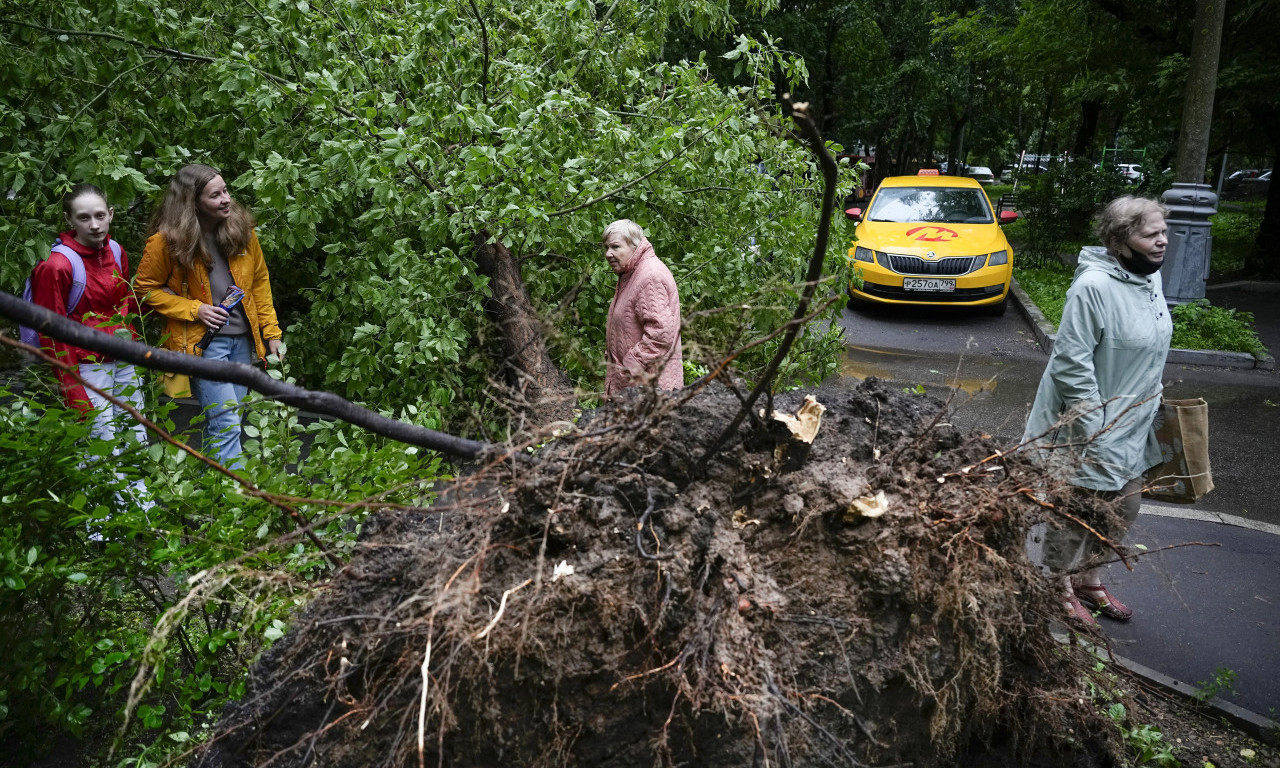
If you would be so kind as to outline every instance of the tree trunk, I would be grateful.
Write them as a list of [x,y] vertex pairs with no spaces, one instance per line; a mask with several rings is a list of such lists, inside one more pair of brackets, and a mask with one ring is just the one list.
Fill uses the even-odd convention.
[[1086,100],[1081,103],[1081,121],[1072,152],[1073,156],[1077,158],[1087,157],[1096,135],[1103,103],[1095,100]]
[[1269,185],[1265,210],[1253,251],[1248,255],[1245,265],[1246,272],[1253,277],[1273,278],[1280,277],[1280,186],[1275,182],[1276,172],[1280,170],[1280,144],[1273,144],[1272,180]]
[[1038,139],[1036,155],[1041,159],[1044,157],[1050,121],[1054,100],[1054,92],[1050,90],[1046,99],[1045,108]]
[[503,373],[512,391],[514,403],[537,425],[571,418],[575,401],[573,391],[566,375],[549,357],[540,318],[534,310],[517,261],[502,243],[491,238],[488,232],[481,232],[473,236],[474,254],[479,271],[489,279],[490,295],[484,305],[490,320],[499,330],[504,361]]
[[841,27],[840,21],[834,19],[827,25],[824,53],[822,79],[819,88],[820,109],[818,116],[819,127],[823,135],[830,135],[835,116],[834,109],[835,101],[831,93],[836,79],[835,62],[835,39]]
[[1205,164],[1210,132],[1217,78],[1219,53],[1223,25],[1225,0],[1198,0],[1189,67],[1185,91],[1177,158],[1175,165],[1175,182],[1202,184],[1205,178]]

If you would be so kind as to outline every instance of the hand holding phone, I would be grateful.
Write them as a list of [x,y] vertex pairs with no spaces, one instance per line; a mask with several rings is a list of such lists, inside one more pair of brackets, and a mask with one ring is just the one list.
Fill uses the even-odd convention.
[[[228,288],[223,300],[217,306],[205,311],[205,314],[217,319],[218,313],[212,310],[221,310],[222,323],[217,330],[210,328],[196,345],[200,350],[205,350],[222,327],[224,327],[231,310],[240,304],[244,297],[244,291],[237,286],[233,285]],[[201,321],[208,322],[205,317],[201,317]]]

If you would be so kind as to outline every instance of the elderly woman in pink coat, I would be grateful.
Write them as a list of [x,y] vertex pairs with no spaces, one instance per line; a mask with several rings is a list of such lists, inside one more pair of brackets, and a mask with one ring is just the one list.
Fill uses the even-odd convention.
[[657,386],[664,389],[677,389],[683,386],[683,373],[680,330],[681,321],[679,295],[672,273],[655,255],[653,247],[637,224],[627,219],[612,222],[604,231],[603,242],[606,260],[620,278],[608,314],[606,333],[607,368],[605,394],[611,396],[628,387],[656,380]]

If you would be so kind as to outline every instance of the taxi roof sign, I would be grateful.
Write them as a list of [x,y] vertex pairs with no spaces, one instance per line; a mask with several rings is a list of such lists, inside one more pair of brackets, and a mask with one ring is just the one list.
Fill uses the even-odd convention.
[[940,175],[940,171],[937,169],[920,169],[916,175],[923,176],[936,176]]

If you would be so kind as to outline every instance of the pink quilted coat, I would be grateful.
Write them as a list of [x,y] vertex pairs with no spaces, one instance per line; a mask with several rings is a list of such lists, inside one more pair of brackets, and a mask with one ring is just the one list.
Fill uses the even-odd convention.
[[647,238],[642,238],[629,265],[621,275],[609,309],[606,331],[606,354],[607,366],[605,394],[609,396],[645,380],[657,372],[657,386],[664,389],[677,389],[683,386],[683,374],[680,331],[681,320],[678,290],[671,272],[656,256],[652,245]]

